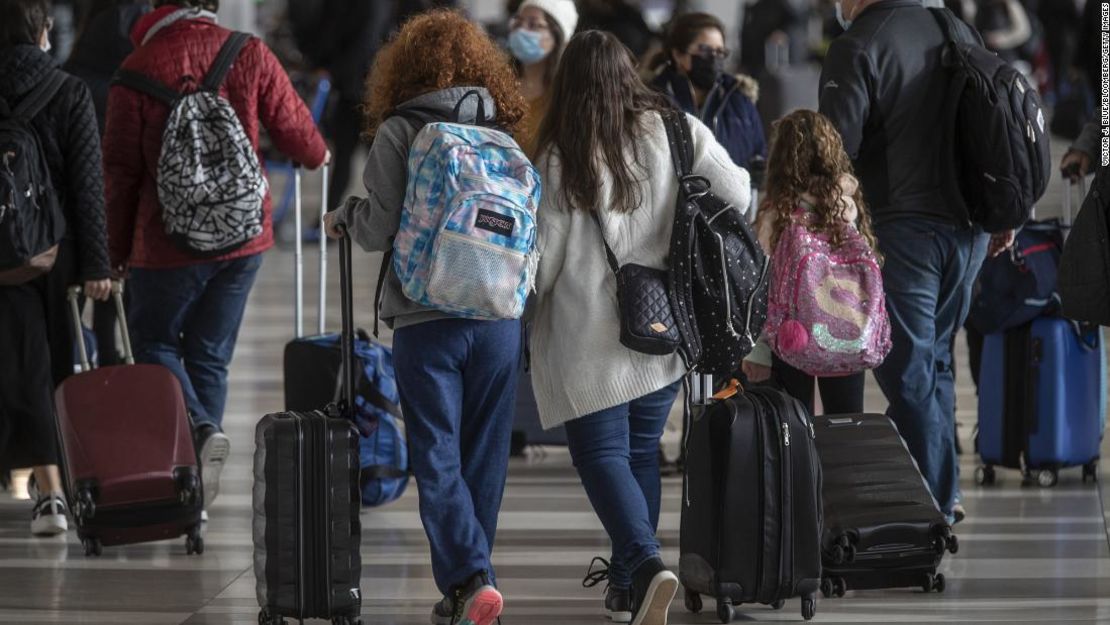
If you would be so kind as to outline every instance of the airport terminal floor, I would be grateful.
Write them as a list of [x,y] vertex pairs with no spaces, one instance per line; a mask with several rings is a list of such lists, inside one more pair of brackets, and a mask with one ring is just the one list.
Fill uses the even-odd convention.
[[[29,502],[0,497],[0,622],[171,625],[216,625],[257,623],[251,543],[251,470],[254,425],[261,415],[282,409],[281,351],[292,333],[292,253],[284,248],[270,253],[251,299],[234,362],[226,428],[234,447],[206,531],[206,552],[200,556],[186,556],[184,540],[108,548],[100,558],[86,558],[74,531],[56,539],[28,539]],[[844,598],[820,600],[816,623],[1110,623],[1110,557],[1104,505],[1096,486],[1081,483],[1079,469],[1065,470],[1056,488],[1023,487],[1018,472],[1001,470],[996,486],[975,486],[971,437],[976,416],[974,391],[966,371],[959,373],[958,413],[963,444],[962,484],[968,519],[956,527],[961,549],[942,563],[948,586],[944,594],[924,594],[919,590],[851,592]],[[593,555],[607,555],[606,537],[586,498],[565,449],[548,448],[511,464],[494,558],[507,606],[502,621],[507,625],[599,625],[605,622],[601,588],[584,589],[580,582]],[[369,625],[424,625],[438,595],[432,580],[428,550],[417,512],[417,489],[413,485],[399,502],[362,513],[363,622]],[[666,477],[660,534],[667,563],[677,566],[681,483],[679,477]],[[378,257],[356,255],[358,321],[369,328]],[[763,606],[742,606],[737,622],[801,622],[797,598],[779,612]],[[688,614],[678,599],[672,609],[671,624],[716,623],[711,600],[701,615]],[[1038,216],[1057,213],[1062,190],[1054,185]],[[306,247],[307,293],[313,293],[316,247]],[[885,408],[876,386],[869,382],[868,408]],[[330,328],[338,328],[338,305],[329,310]],[[1110,486],[1110,463],[1104,463],[1100,483]],[[311,303],[305,320],[314,329],[316,317]],[[960,340],[959,366],[966,364],[966,347]],[[332,276],[330,293],[337,304],[337,277]],[[330,267],[338,268],[333,248]]]

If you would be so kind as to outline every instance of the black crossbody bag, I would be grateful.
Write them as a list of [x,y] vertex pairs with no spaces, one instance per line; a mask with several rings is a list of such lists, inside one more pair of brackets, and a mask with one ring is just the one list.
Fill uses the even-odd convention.
[[620,265],[605,238],[604,230],[597,212],[591,212],[598,227],[605,250],[607,261],[616,278],[620,328],[620,343],[629,349],[651,355],[667,355],[675,353],[681,344],[681,339],[671,306],[668,291],[668,271],[635,264]]

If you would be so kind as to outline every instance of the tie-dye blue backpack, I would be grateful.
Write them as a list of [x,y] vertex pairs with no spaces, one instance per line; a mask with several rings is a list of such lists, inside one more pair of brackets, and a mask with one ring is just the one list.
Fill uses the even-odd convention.
[[[542,188],[537,170],[511,136],[493,126],[493,121],[486,117],[483,97],[475,90],[463,95],[449,119],[443,121],[425,116],[420,111],[400,110],[398,114],[423,125],[410,148],[408,163],[408,182],[399,230],[393,242],[392,264],[406,296],[419,304],[462,317],[478,319],[513,319],[521,317],[526,300],[533,287],[538,256],[536,249],[536,214]],[[477,116],[473,124],[458,121],[461,106],[470,97],[478,97]]]

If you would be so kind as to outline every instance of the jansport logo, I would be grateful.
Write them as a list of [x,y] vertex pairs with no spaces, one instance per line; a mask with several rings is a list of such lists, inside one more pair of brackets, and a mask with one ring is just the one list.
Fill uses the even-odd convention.
[[503,215],[479,208],[477,219],[475,223],[476,228],[483,229],[507,237],[512,235],[515,225],[515,218]]

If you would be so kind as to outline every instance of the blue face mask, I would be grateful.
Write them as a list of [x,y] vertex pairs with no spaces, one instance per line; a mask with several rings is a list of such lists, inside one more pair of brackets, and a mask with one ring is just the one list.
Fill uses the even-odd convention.
[[531,65],[541,61],[550,54],[542,48],[542,34],[522,28],[519,28],[511,32],[508,41],[510,51],[516,59],[525,65]]
[[838,0],[835,4],[836,18],[844,30],[847,30],[851,27],[852,21],[845,18],[842,7],[842,3]]

